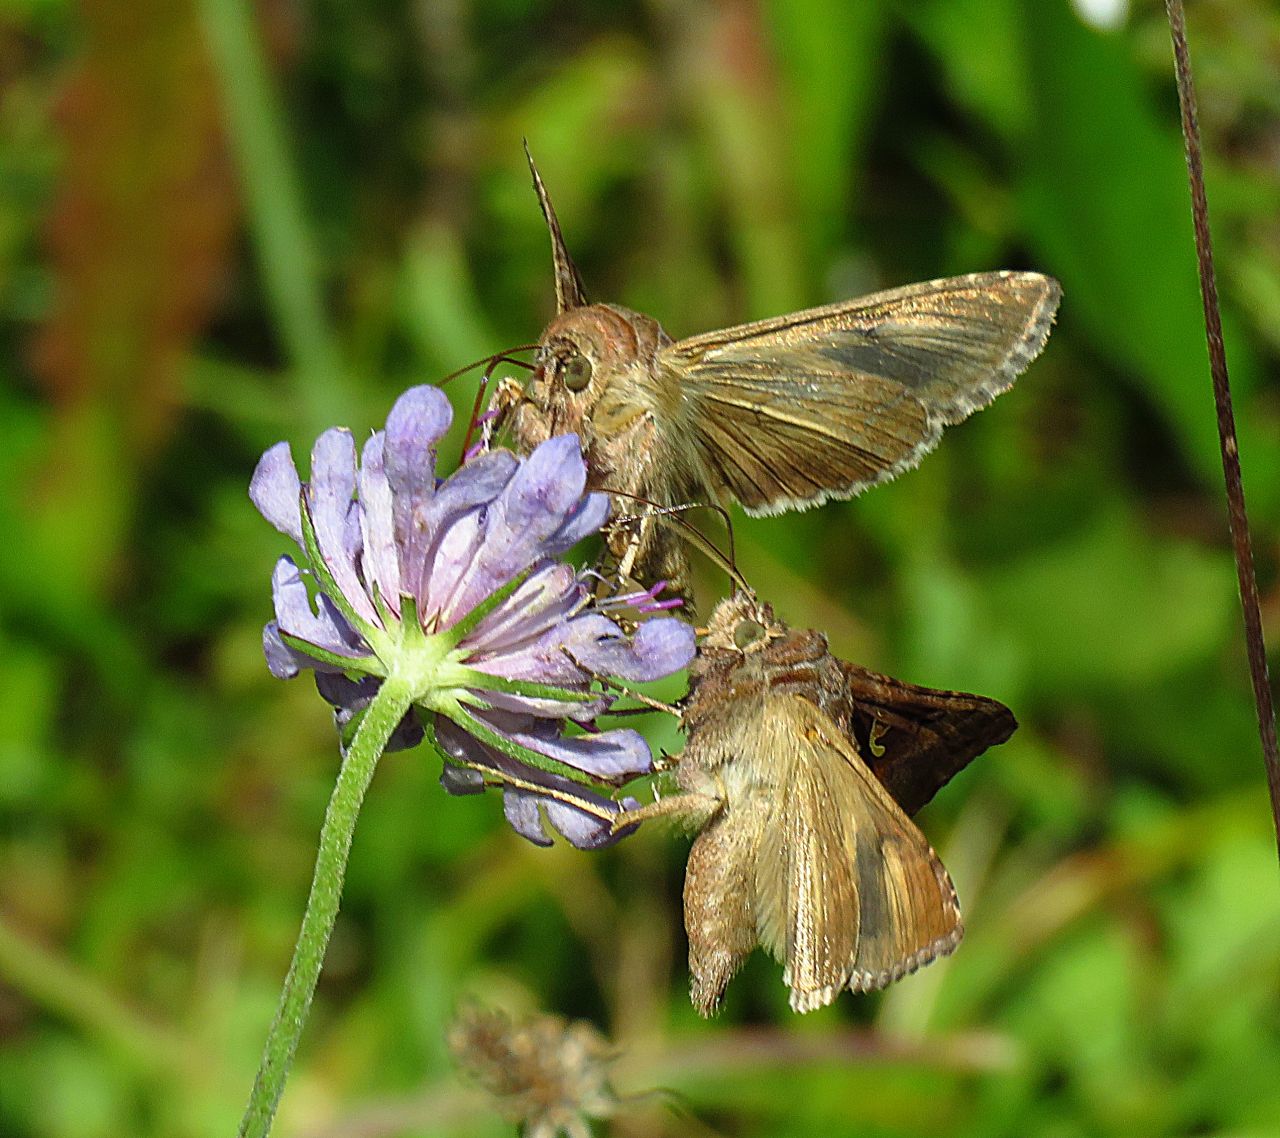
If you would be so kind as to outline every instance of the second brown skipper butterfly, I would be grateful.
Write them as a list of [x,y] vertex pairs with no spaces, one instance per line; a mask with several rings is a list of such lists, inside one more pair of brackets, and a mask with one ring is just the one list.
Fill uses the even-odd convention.
[[677,792],[617,818],[619,826],[672,815],[697,830],[688,860],[684,899],[693,1003],[704,1016],[716,1011],[729,980],[758,944],[782,961],[792,1009],[803,1013],[830,1003],[840,991],[877,990],[956,948],[963,931],[956,894],[947,872],[910,816],[977,755],[1010,737],[1017,724],[1009,709],[993,699],[912,685],[837,659],[819,632],[791,630],[748,591],[740,591],[715,608],[690,674],[690,690],[681,711],[686,744],[676,763]]

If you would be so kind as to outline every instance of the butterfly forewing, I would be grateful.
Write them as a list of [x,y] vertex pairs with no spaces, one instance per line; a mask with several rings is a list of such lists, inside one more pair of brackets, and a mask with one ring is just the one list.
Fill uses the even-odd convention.
[[768,797],[772,813],[764,825],[756,873],[757,930],[762,944],[784,960],[792,1007],[801,1013],[827,1004],[845,987],[859,992],[880,988],[954,948],[963,932],[952,882],[924,837],[871,773],[845,735],[816,705],[799,696],[781,695],[770,698],[761,726],[760,746],[775,755],[778,793]]
[[1008,388],[1045,344],[1061,292],[1056,282],[1039,274],[1004,271],[944,279],[907,286],[851,301],[693,337],[663,348],[657,362],[681,392],[680,423],[670,433],[691,435],[715,490],[735,496],[750,512],[769,513],[850,495],[913,466],[935,445],[945,425],[955,424]]

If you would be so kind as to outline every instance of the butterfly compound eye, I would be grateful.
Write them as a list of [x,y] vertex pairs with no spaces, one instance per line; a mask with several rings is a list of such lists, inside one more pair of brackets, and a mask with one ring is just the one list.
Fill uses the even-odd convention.
[[561,373],[564,384],[571,392],[582,392],[590,383],[593,369],[590,361],[583,355],[576,353],[565,361]]
[[753,619],[744,619],[737,624],[734,633],[734,643],[738,649],[743,650],[764,638],[766,631],[762,625]]

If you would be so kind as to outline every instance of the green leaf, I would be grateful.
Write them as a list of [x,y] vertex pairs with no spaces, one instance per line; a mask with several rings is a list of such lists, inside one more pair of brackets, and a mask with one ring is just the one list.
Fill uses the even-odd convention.
[[1042,692],[1085,687],[1154,683],[1218,652],[1235,633],[1237,618],[1233,571],[1228,554],[1188,542],[1151,536],[1140,518],[1113,504],[1073,537],[1043,549],[986,576],[986,602],[990,607],[990,621],[1018,646],[1026,681]]

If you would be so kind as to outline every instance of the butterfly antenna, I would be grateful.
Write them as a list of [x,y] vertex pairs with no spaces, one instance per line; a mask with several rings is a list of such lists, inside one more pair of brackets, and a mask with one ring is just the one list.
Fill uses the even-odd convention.
[[480,410],[483,405],[489,382],[495,369],[503,363],[533,371],[534,366],[526,361],[516,358],[513,353],[534,350],[538,347],[535,343],[513,347],[476,361],[449,374],[438,382],[439,387],[460,375],[477,367],[485,365],[474,399],[467,429],[462,448],[462,457],[464,462],[470,455],[475,428],[485,419]]
[[533,371],[533,366],[525,361],[514,358],[514,353],[536,350],[539,345],[535,344],[513,346],[496,354],[481,358],[453,371],[437,381],[436,386],[443,386],[452,380],[482,365],[489,365],[490,370],[501,363],[507,363]]

